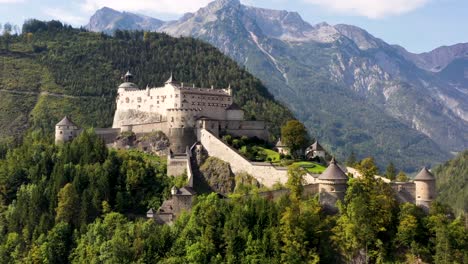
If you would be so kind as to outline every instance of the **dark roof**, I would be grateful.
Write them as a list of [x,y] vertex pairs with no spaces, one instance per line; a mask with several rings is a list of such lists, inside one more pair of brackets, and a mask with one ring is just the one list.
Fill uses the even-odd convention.
[[329,165],[325,171],[318,177],[318,179],[323,180],[347,180],[348,178],[341,168],[338,166],[336,161],[333,157]]
[[189,196],[195,195],[197,193],[191,187],[187,186],[180,188],[176,188],[175,185],[172,189],[175,191],[176,195]]
[[76,126],[71,120],[71,119],[66,116],[60,121],[60,122],[55,125],[58,126]]
[[138,89],[138,86],[135,84],[131,82],[126,82],[122,83],[119,87],[120,88],[133,88]]
[[415,176],[414,180],[435,180],[435,178],[431,172],[425,167]]
[[242,108],[235,103],[233,103],[227,108],[225,109],[227,110],[242,110]]
[[311,151],[324,151],[324,148],[320,145],[318,141],[316,141],[310,146],[309,146],[308,150]]
[[167,200],[165,200],[162,204],[160,208],[158,209],[158,213],[172,213],[173,211],[173,200],[171,199]]

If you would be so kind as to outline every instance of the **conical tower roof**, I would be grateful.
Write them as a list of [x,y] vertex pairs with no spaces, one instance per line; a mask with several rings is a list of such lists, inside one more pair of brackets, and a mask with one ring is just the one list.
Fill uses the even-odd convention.
[[348,178],[341,168],[338,166],[336,161],[333,157],[329,165],[325,171],[318,177],[318,179],[323,180],[347,180]]
[[76,126],[71,120],[68,116],[65,116],[60,122],[55,125],[57,126]]
[[171,74],[169,78],[165,83],[165,84],[178,83],[176,79],[174,77],[172,71]]
[[421,180],[419,181],[435,180],[435,178],[433,174],[425,167],[416,175],[417,176],[413,179],[416,181]]
[[318,141],[315,141],[310,147],[311,150],[318,151],[324,151],[324,148],[320,145]]

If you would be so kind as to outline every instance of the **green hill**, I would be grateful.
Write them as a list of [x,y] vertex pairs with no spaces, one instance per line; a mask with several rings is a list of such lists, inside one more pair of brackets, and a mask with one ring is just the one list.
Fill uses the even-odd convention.
[[437,167],[433,171],[437,180],[437,187],[439,195],[438,200],[444,203],[451,205],[456,212],[459,213],[468,212],[468,149],[458,155],[453,159]]
[[284,120],[293,117],[287,109],[274,101],[261,82],[210,45],[191,38],[173,38],[164,34],[136,32],[117,32],[115,37],[71,28],[55,21],[43,22],[32,20],[23,25],[23,35],[5,36],[0,37],[1,48],[0,54],[0,136],[3,142],[18,138],[29,128],[51,131],[58,120],[65,115],[70,115],[81,126],[107,127],[111,125],[115,108],[114,100],[121,75],[129,69],[136,75],[136,83],[141,87],[161,85],[172,71],[178,80],[204,87],[214,86],[220,88],[226,87],[230,84],[234,91],[234,101],[245,109],[247,118],[261,119],[271,122],[270,130],[275,135],[279,135],[279,128]]

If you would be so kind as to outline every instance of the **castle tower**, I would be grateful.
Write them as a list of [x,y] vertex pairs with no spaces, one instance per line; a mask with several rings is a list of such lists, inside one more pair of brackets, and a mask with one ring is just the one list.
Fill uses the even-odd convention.
[[336,209],[335,205],[338,200],[344,200],[345,193],[346,193],[348,177],[343,171],[337,164],[336,160],[333,157],[327,169],[318,177],[319,181],[319,199],[321,204],[330,209]]
[[78,126],[71,121],[71,119],[66,116],[65,116],[60,122],[56,124],[55,129],[55,144],[67,142],[72,140],[80,134],[81,130]]
[[134,76],[128,71],[127,72],[122,78],[124,81],[118,88],[118,94],[117,99],[118,101],[119,97],[122,93],[122,92],[129,91],[135,91],[139,90],[137,85],[133,83]]
[[425,166],[416,176],[414,179],[415,187],[415,196],[416,205],[421,207],[427,212],[429,209],[432,202],[435,198],[436,194],[435,178],[429,170]]

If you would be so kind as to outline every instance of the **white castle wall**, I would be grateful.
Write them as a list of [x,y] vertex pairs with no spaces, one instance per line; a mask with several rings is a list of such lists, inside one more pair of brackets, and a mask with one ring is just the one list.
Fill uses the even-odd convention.
[[[193,126],[195,118],[203,116],[213,119],[221,120],[225,120],[227,117],[226,109],[232,104],[232,98],[230,90],[184,87],[183,84],[167,83],[165,86],[156,88],[148,88],[144,90],[140,90],[119,88],[116,101],[117,107],[116,113],[114,119],[113,127],[117,128],[122,126],[124,121],[127,124],[138,124],[142,118],[138,118],[138,113],[143,113],[147,115],[149,119],[172,120],[172,115],[179,116],[172,111],[181,110],[191,110],[187,112],[180,113],[184,118],[192,120],[187,124],[182,124],[178,123],[179,127],[183,125]],[[240,114],[234,111],[231,115],[235,118],[239,118]]]
[[[234,173],[246,172],[253,176],[262,184],[267,187],[271,187],[277,183],[286,184],[288,177],[286,168],[274,166],[268,163],[252,163],[243,157],[211,133],[205,129],[200,129],[197,134],[199,140],[210,156],[214,156],[230,164],[231,168]],[[316,179],[308,173],[305,178],[307,184],[316,183]]]

